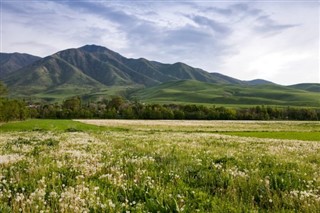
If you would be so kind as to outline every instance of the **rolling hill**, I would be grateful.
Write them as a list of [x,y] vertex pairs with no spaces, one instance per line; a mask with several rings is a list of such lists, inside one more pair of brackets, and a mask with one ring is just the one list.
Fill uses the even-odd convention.
[[293,106],[301,106],[320,107],[320,93],[307,91],[273,84],[259,85],[222,84],[207,83],[191,80],[182,80],[180,81],[169,82],[137,91],[131,95],[133,97],[144,102],[168,104],[171,103],[183,103],[181,104],[193,103],[226,105],[270,105]]
[[266,104],[279,105],[312,106],[320,106],[319,84],[303,84],[286,87],[261,79],[257,79],[250,81],[243,81],[217,73],[210,73],[201,69],[192,67],[186,64],[179,62],[172,64],[166,64],[141,58],[137,59],[127,58],[113,51],[101,46],[93,45],[86,45],[82,47],[64,50],[43,58],[22,54],[1,54],[1,72],[0,79],[9,87],[9,96],[35,100],[59,101],[72,96],[81,96],[86,99],[95,99],[120,94],[133,99],[138,99],[146,102],[169,103],[175,102],[184,103],[226,104],[235,105],[243,104],[248,105]]
[[313,92],[320,92],[320,84],[310,83],[306,83],[302,84],[298,84],[289,86],[289,87],[299,89],[308,91]]

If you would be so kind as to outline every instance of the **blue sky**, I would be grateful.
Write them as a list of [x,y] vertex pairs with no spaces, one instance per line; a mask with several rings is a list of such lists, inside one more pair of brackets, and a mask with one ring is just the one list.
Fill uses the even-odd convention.
[[208,0],[198,1],[169,1],[165,0],[151,1],[129,1],[125,0],[109,1],[91,1],[53,0],[29,1],[1,0],[1,52],[23,52],[41,56],[46,56],[67,48],[75,48],[88,44],[95,44],[107,47],[127,57],[136,58],[142,57],[166,63],[183,62],[210,72],[217,72],[243,80],[261,78],[285,85],[307,82],[313,82],[320,83],[319,58],[319,27],[320,6],[319,1],[288,1],[284,0],[276,1],[212,1]]

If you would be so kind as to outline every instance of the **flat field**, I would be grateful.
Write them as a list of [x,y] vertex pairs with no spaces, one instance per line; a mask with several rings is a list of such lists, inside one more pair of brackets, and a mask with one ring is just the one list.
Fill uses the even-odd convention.
[[320,212],[320,122],[303,122],[281,121],[277,122],[257,121],[159,121],[127,120],[30,120],[0,125],[0,212]]

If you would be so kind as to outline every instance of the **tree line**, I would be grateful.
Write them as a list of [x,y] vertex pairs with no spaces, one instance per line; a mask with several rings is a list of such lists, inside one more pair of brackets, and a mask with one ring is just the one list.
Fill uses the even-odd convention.
[[77,118],[90,119],[178,119],[201,120],[320,120],[320,109],[310,108],[279,107],[263,106],[259,106],[243,108],[230,108],[219,106],[209,106],[190,104],[147,104],[136,101],[129,101],[119,96],[112,97],[110,100],[105,99],[101,101],[83,103],[80,97],[74,97],[64,100],[61,104],[57,103],[52,104],[48,103],[28,103],[24,101],[6,98],[6,89],[0,81],[0,121],[5,122],[12,120],[23,120],[29,118],[52,119],[73,119]]
[[23,120],[29,117],[29,110],[25,102],[24,101],[11,99],[6,98],[7,90],[5,86],[0,82],[0,122],[2,121],[7,122],[11,120]]
[[310,108],[279,107],[265,106],[259,106],[243,108],[229,108],[221,106],[208,106],[192,104],[147,104],[136,101],[129,101],[119,96],[116,96],[109,100],[104,100],[96,102],[92,102],[82,103],[81,98],[79,97],[74,97],[66,100],[61,104],[41,104],[29,106],[29,113],[31,117],[36,118],[65,119],[81,118],[92,119],[96,118],[103,119],[173,119],[206,120],[320,120],[320,109]]

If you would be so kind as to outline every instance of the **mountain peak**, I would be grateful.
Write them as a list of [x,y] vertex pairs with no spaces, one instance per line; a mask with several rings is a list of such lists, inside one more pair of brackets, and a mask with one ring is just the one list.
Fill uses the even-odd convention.
[[89,45],[86,45],[79,48],[77,50],[83,51],[91,54],[98,55],[102,55],[110,57],[116,60],[121,61],[125,58],[124,57],[118,53],[111,50],[105,47],[93,44]]
[[99,52],[112,51],[110,50],[105,47],[93,44],[89,45],[86,45],[79,48],[81,50],[83,50],[89,52]]
[[189,66],[186,64],[181,62],[177,62],[171,65],[175,66]]
[[253,79],[255,80],[245,81],[250,85],[271,85],[276,83],[273,83],[273,82],[262,79]]

